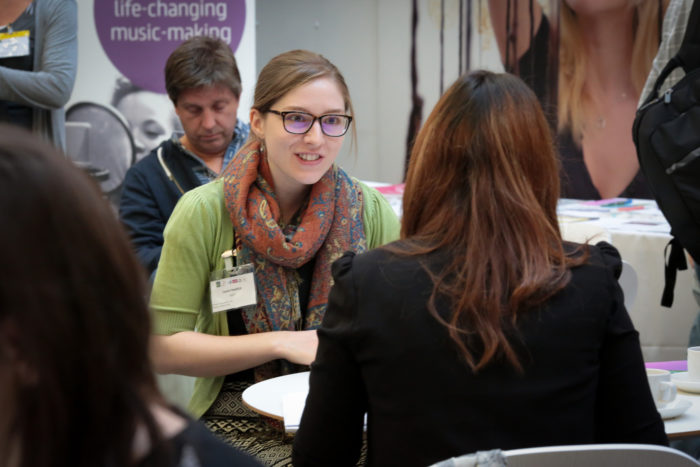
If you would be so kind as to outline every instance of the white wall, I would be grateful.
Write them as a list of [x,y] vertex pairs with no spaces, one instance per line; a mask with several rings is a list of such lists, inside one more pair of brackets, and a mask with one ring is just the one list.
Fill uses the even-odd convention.
[[[349,151],[349,137],[338,162],[357,178],[393,183],[402,182],[409,114],[411,109],[410,69],[411,22],[412,2],[401,0],[256,0],[257,73],[270,58],[286,50],[304,48],[319,52],[336,64],[345,77],[352,96],[358,133],[357,155]],[[440,32],[441,0],[419,0],[419,16],[417,46],[419,94],[423,97],[423,121],[427,116],[440,95]],[[497,47],[493,39],[485,0],[471,0],[473,12],[472,68],[501,69]],[[444,90],[458,77],[459,0],[445,0],[444,55]]]
[[[411,16],[412,2],[408,0],[246,0],[247,15],[243,37],[235,53],[242,76],[243,90],[238,115],[247,122],[257,74],[264,64],[276,54],[295,48],[305,48],[322,53],[337,65],[347,80],[354,103],[358,145],[355,151],[351,151],[348,137],[339,161],[348,171],[361,179],[397,183],[403,178],[408,118],[411,108],[410,69]],[[102,50],[95,28],[93,1],[81,0],[79,4],[79,53],[78,74],[73,94],[68,106],[78,101],[109,102],[119,73]],[[419,12],[417,46],[419,94],[423,97],[423,121],[427,116],[440,95],[440,16],[442,0],[418,0]],[[492,38],[486,0],[463,0],[463,4],[471,2],[473,13],[472,68],[501,69],[496,45]],[[445,10],[444,45],[444,89],[458,76],[459,0],[444,0]]]

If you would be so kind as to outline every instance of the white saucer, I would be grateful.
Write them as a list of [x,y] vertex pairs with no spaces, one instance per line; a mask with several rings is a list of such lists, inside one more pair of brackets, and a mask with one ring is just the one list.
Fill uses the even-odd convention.
[[692,406],[692,402],[686,399],[676,399],[671,403],[663,408],[659,408],[657,409],[663,419],[668,419],[676,417],[684,413],[688,408]]
[[676,385],[680,389],[687,392],[700,393],[700,380],[692,380],[688,378],[688,372],[680,372],[671,374],[671,379]]

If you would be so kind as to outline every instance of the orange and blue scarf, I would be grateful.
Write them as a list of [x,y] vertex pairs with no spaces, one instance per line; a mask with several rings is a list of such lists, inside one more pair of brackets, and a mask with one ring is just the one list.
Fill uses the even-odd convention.
[[[251,141],[236,154],[223,173],[225,204],[230,216],[236,236],[240,239],[239,262],[254,264],[258,303],[254,310],[244,311],[243,318],[248,333],[286,330],[315,329],[320,325],[327,306],[328,296],[332,283],[331,264],[346,251],[362,252],[368,250],[364,231],[362,191],[360,185],[335,164],[311,188],[306,206],[298,217],[299,221],[286,226],[279,226],[280,211],[265,153],[259,142]],[[306,314],[300,308],[297,268],[315,258]],[[269,368],[263,376],[256,370],[256,379],[274,376],[278,372]]]

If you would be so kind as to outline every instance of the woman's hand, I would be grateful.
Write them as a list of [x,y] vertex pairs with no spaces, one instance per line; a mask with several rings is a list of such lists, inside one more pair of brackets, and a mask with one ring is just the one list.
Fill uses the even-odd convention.
[[318,345],[318,339],[316,330],[309,330],[305,331],[282,331],[278,332],[280,338],[279,345],[280,358],[283,358],[293,363],[298,364],[309,365],[315,358]]
[[172,373],[203,377],[219,376],[234,373],[260,365],[276,359],[285,359],[293,363],[308,365],[315,359],[318,342],[316,330],[308,331],[277,331],[231,336],[218,336],[189,331],[180,332],[167,336],[153,335],[151,341],[151,356],[155,370],[159,373]]

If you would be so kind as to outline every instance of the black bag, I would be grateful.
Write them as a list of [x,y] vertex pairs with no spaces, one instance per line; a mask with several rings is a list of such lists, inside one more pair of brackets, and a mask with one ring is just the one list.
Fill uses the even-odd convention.
[[[694,261],[700,260],[700,1],[695,1],[690,14],[682,44],[678,52],[662,70],[650,94],[636,113],[632,131],[640,166],[660,209],[671,226],[672,238],[665,250],[665,284],[661,305],[671,307],[677,271],[687,269],[683,248],[688,251]],[[682,67],[686,74],[682,80],[659,96],[659,90],[667,76],[678,67]]]

